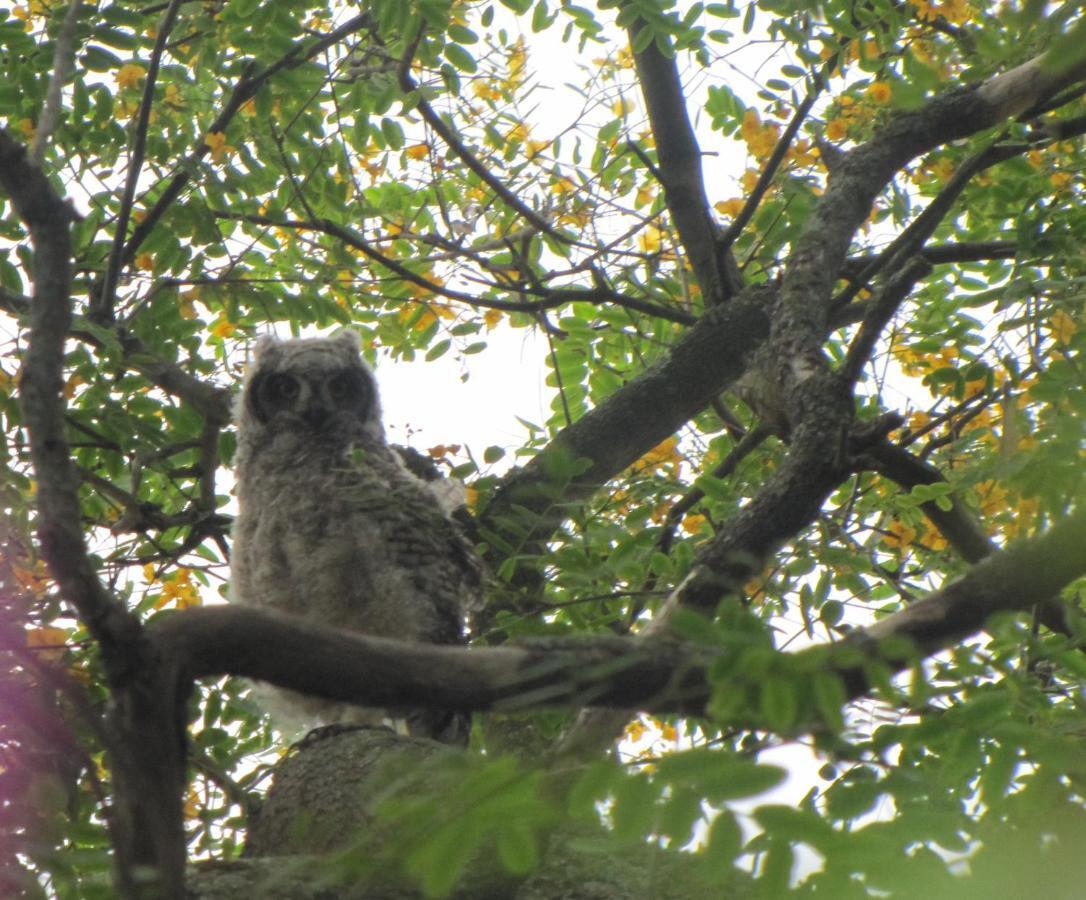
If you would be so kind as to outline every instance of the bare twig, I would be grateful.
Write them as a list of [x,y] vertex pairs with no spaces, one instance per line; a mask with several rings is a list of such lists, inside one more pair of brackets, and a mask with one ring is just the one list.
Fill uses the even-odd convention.
[[[262,86],[279,73],[299,66],[345,38],[369,26],[373,20],[367,12],[352,18],[323,37],[308,44],[294,47],[277,61],[261,71],[249,75],[251,65],[237,83],[218,114],[205,133],[222,133],[245,103],[254,97]],[[134,228],[121,256],[121,266],[131,262],[139,248],[156,226],[159,220],[193,178],[197,162],[209,153],[211,149],[202,136],[200,142],[179,166],[177,172],[159,195],[156,201]]]
[[538,301],[515,302],[486,298],[451,288],[420,275],[399,261],[381,252],[374,243],[366,240],[353,231],[327,219],[272,219],[263,215],[215,211],[215,215],[221,218],[277,227],[324,232],[358,250],[402,279],[425,289],[433,294],[477,308],[487,308],[510,312],[535,313],[574,302],[609,303],[670,321],[688,325],[696,320],[682,310],[666,307],[646,300],[598,286],[590,288],[535,288],[528,286],[501,285],[502,289],[540,295]]
[[110,254],[98,294],[92,297],[88,314],[92,320],[108,322],[113,319],[113,302],[122,264],[122,257],[139,177],[145,157],[147,136],[151,115],[158,72],[165,47],[183,0],[171,0],[158,27],[155,43],[150,58],[135,128],[132,148],[120,205],[115,225],[115,232]]

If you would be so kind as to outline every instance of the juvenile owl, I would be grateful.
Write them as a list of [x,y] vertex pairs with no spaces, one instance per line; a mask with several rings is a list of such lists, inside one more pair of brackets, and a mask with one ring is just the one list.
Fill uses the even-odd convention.
[[[410,471],[386,442],[375,380],[360,354],[356,335],[343,331],[334,337],[287,340],[263,339],[258,346],[238,404],[237,491],[240,509],[233,528],[232,600],[311,618],[323,624],[369,635],[441,644],[463,643],[463,612],[479,589],[479,565],[472,548],[442,505],[440,493]],[[275,689],[270,711],[295,726],[341,723],[379,724],[385,717],[406,718],[410,733],[453,743],[466,743],[469,721],[463,713],[420,710],[374,710]]]

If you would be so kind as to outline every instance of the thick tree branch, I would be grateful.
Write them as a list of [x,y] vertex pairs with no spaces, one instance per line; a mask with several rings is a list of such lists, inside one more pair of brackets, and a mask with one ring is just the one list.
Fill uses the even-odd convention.
[[[664,190],[665,202],[708,307],[730,300],[742,287],[742,278],[730,249],[719,251],[716,226],[711,214],[702,176],[702,154],[687,114],[687,105],[675,59],[664,56],[653,41],[644,50],[634,54],[635,65],[645,100],[649,119],[656,145],[658,164],[657,171]],[[628,29],[631,46],[636,46],[637,36],[646,25],[635,17]]]
[[766,291],[752,288],[728,304],[710,310],[678,340],[666,357],[626,384],[594,410],[562,431],[540,455],[510,476],[492,498],[480,521],[483,528],[491,533],[515,535],[523,551],[548,537],[568,514],[567,504],[588,496],[616,474],[674,432],[709,403],[726,386],[743,374],[748,354],[764,340],[770,330]]
[[24,148],[0,129],[0,182],[29,230],[34,246],[33,280],[35,297],[29,308],[30,336],[19,389],[24,419],[30,435],[31,455],[38,483],[38,536],[43,554],[63,597],[71,603],[95,640],[100,643],[106,664],[114,680],[121,676],[120,669],[140,631],[137,621],[104,589],[90,563],[81,528],[82,519],[77,491],[80,478],[71,460],[65,429],[62,384],[64,345],[70,326],[71,241],[69,233],[74,211],[58,197],[40,169],[30,163]]
[[[758,291],[744,291],[734,300],[735,309],[722,316],[712,310],[676,343],[666,357],[562,432],[528,466],[512,472],[483,513],[483,524],[491,534],[505,530],[497,524],[519,517],[522,542],[511,550],[518,552],[547,538],[565,517],[566,505],[585,497],[679,427],[742,374],[747,359],[768,337],[769,313]],[[919,109],[898,114],[877,132],[873,139],[844,155],[790,257],[781,291],[780,313],[774,313],[774,358],[791,369],[779,391],[790,405],[789,418],[797,422],[803,419],[803,407],[818,408],[818,398],[788,382],[798,375],[820,371],[820,344],[834,323],[832,289],[854,234],[868,215],[875,197],[901,168],[915,157],[945,143],[968,136],[1012,117],[1076,80],[1086,69],[1086,58],[1058,71],[1048,71],[1039,62],[996,77],[984,85],[952,89]]]
[[250,678],[331,699],[378,707],[399,706],[482,710],[577,706],[589,703],[697,712],[705,702],[705,652],[678,645],[636,645],[627,639],[612,637],[544,641],[537,645],[468,649],[387,639],[348,632],[278,612],[239,605],[184,609],[148,625],[148,636],[164,658],[174,659],[186,677],[199,679],[227,674]]
[[[378,707],[412,707],[502,710],[589,705],[663,713],[702,714],[711,690],[709,669],[720,652],[704,644],[621,638],[552,639],[536,644],[490,648],[463,648],[406,642],[351,633],[278,612],[237,605],[185,609],[155,620],[146,631],[158,655],[185,680],[231,675],[251,678],[330,699]],[[861,649],[867,659],[883,661],[877,643],[888,638],[909,638],[925,656],[943,650],[981,629],[994,613],[1023,610],[1052,595],[1086,572],[1086,556],[1079,551],[1086,539],[1086,513],[1079,512],[1051,528],[1045,535],[1015,545],[980,562],[962,577],[897,614],[850,636],[847,645]],[[861,665],[837,669],[847,678],[853,698],[860,696]],[[796,657],[825,656],[825,646],[797,652]],[[903,667],[914,660],[888,660]]]
[[0,182],[28,227],[34,244],[33,280],[35,293],[30,312],[30,338],[19,391],[24,419],[30,433],[31,455],[38,482],[38,533],[41,552],[65,600],[71,604],[99,646],[115,705],[110,725],[113,737],[111,759],[116,786],[115,841],[119,888],[126,897],[182,898],[185,849],[181,799],[184,777],[183,726],[175,683],[148,657],[140,622],[101,584],[90,561],[81,528],[82,519],[77,490],[79,479],[66,440],[61,376],[65,341],[71,324],[71,209],[55,194],[41,170],[30,164],[23,148],[0,129]]

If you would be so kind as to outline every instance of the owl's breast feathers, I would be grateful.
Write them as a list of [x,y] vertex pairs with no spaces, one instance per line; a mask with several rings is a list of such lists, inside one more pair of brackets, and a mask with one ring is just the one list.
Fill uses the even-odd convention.
[[407,470],[386,446],[341,448],[310,441],[306,446],[276,441],[251,456],[239,473],[240,511],[236,525],[238,542],[249,557],[235,559],[235,590],[240,601],[270,606],[364,633],[436,643],[461,643],[465,609],[474,602],[480,589],[480,564],[459,526],[441,510],[427,485]]

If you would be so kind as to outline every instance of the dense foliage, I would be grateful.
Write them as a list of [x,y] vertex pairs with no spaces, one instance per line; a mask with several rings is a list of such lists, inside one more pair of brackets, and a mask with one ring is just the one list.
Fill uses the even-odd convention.
[[[229,569],[230,399],[250,342],[261,333],[354,328],[372,359],[473,359],[518,330],[533,329],[549,370],[552,410],[517,446],[473,446],[468,411],[460,447],[421,448],[466,483],[492,573],[490,602],[473,623],[478,647],[536,636],[639,634],[699,566],[726,573],[709,602],[690,602],[671,622],[680,636],[718,650],[705,717],[629,715],[620,765],[598,749],[562,799],[542,790],[530,756],[514,762],[481,715],[475,744],[491,751],[447,784],[441,808],[392,808],[407,870],[434,894],[449,889],[477,846],[496,837],[500,859],[515,873],[532,869],[556,820],[604,816],[617,840],[686,848],[707,873],[751,872],[751,896],[1072,896],[1086,830],[1082,631],[1077,561],[1026,555],[1025,583],[1058,569],[1062,594],[1039,604],[1016,581],[974,598],[981,611],[1005,610],[986,625],[903,642],[862,665],[847,635],[906,609],[1011,542],[1046,534],[1081,504],[1084,413],[1083,242],[1081,29],[1075,4],[931,2],[600,2],[595,9],[556,0],[390,0],[338,5],[309,0],[83,4],[29,0],[0,7],[0,114],[10,139],[31,146],[56,193],[72,203],[72,323],[63,359],[64,413],[93,568],[106,590],[144,623],[225,597]],[[27,215],[0,195],[0,465],[3,679],[0,683],[0,891],[6,895],[111,896],[112,739],[103,716],[116,677],[93,624],[75,612],[38,547],[40,484],[18,391],[36,289]],[[190,709],[185,830],[190,858],[233,858],[244,840],[245,815],[281,745],[239,679],[201,682]],[[808,288],[822,354],[789,360],[849,375],[847,461],[825,487],[789,504],[786,474],[814,433],[791,403],[803,393],[781,377],[797,294]],[[926,134],[933,99],[998,77],[1045,52],[1050,69],[1072,72],[1048,94],[959,134]],[[762,290],[768,326],[717,352],[734,357],[704,379],[671,374],[697,327]],[[831,184],[864,174],[855,149],[916,142],[891,164],[855,227],[834,212]],[[778,782],[764,752],[804,746],[809,792],[793,805],[729,806]],[[838,235],[841,260],[825,249],[826,286],[798,281],[819,235]],[[572,721],[575,709],[534,713],[531,746],[545,748]],[[528,501],[513,491],[531,460],[549,479]],[[592,417],[643,384],[636,415]],[[51,75],[71,57],[75,64],[51,101]],[[689,397],[706,399],[668,426]],[[840,675],[861,665],[864,685]]]

